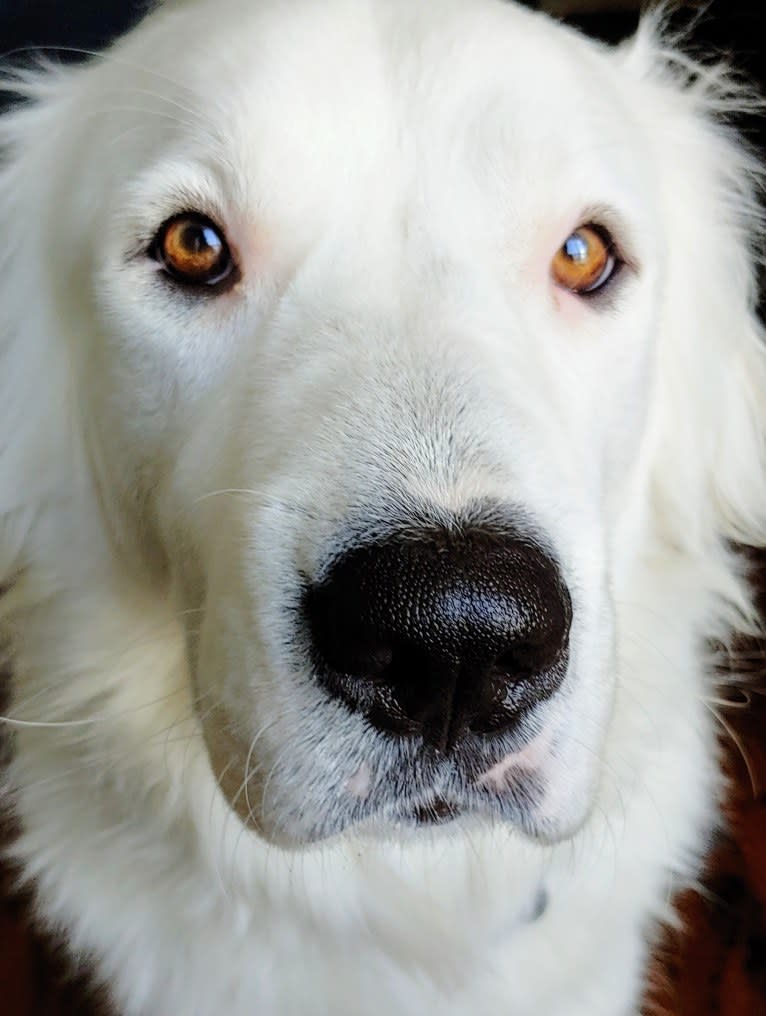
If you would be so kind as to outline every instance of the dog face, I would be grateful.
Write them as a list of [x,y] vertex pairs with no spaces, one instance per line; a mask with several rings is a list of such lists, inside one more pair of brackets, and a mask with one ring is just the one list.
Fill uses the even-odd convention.
[[502,819],[545,841],[570,836],[593,807],[620,659],[619,604],[636,545],[677,538],[662,522],[672,462],[682,491],[708,483],[709,463],[668,437],[663,425],[693,334],[705,312],[692,261],[709,237],[728,287],[746,288],[739,242],[726,268],[733,230],[702,222],[717,170],[701,127],[687,130],[688,151],[708,157],[689,179],[679,167],[675,127],[683,100],[641,77],[626,54],[613,55],[529,12],[501,3],[261,5],[221,20],[218,2],[173,6],[159,12],[105,60],[67,78],[68,136],[54,139],[65,190],[47,192],[46,263],[56,267],[60,325],[69,345],[90,469],[113,543],[176,597],[185,622],[190,673],[212,766],[233,808],[270,840],[299,845],[356,827],[384,837],[439,818]]

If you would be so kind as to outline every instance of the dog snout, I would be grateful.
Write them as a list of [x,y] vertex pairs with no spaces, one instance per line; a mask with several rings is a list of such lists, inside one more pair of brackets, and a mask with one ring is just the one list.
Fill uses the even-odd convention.
[[402,735],[419,735],[432,747],[446,754],[468,733],[486,735],[508,731],[528,708],[554,694],[565,676],[572,611],[570,596],[554,560],[535,541],[512,534],[484,529],[434,530],[395,535],[379,542],[353,547],[336,559],[324,580],[308,589],[305,605],[317,676],[330,692],[364,715],[379,730]]

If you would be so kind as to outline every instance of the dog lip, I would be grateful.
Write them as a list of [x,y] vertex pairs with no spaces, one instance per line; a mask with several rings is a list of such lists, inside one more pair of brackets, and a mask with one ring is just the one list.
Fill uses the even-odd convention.
[[447,823],[460,816],[462,809],[458,804],[441,797],[436,797],[429,802],[416,807],[409,815],[417,825],[435,825]]
[[476,787],[500,793],[506,792],[522,772],[539,772],[551,751],[552,733],[550,729],[546,729],[515,751],[510,752],[483,772],[475,781]]

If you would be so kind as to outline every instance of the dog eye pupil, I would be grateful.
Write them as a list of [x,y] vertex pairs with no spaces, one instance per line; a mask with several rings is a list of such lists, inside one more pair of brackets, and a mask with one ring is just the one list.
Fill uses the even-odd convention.
[[613,241],[606,231],[593,225],[583,225],[568,237],[553,259],[552,274],[554,281],[560,286],[580,295],[590,294],[604,287],[613,276],[618,266],[618,261],[615,255]]
[[184,228],[180,239],[186,250],[195,255],[205,254],[208,249],[214,253],[222,248],[222,242],[212,227],[199,224],[187,224]]
[[150,249],[149,253],[172,279],[189,285],[210,286],[223,281],[232,272],[233,262],[223,233],[210,219],[195,213],[186,213],[167,220],[160,228]]

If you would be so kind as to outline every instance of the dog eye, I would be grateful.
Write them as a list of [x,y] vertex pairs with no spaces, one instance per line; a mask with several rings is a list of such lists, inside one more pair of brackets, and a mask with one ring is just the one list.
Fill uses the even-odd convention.
[[232,274],[234,263],[222,231],[208,217],[195,213],[183,213],[167,220],[160,228],[149,249],[149,255],[157,261],[168,275],[176,281],[195,286],[213,286],[223,281]]
[[613,276],[619,264],[612,239],[608,232],[602,228],[589,223],[580,227],[570,235],[554,257],[552,264],[552,273],[555,283],[579,295],[594,293],[603,287]]

